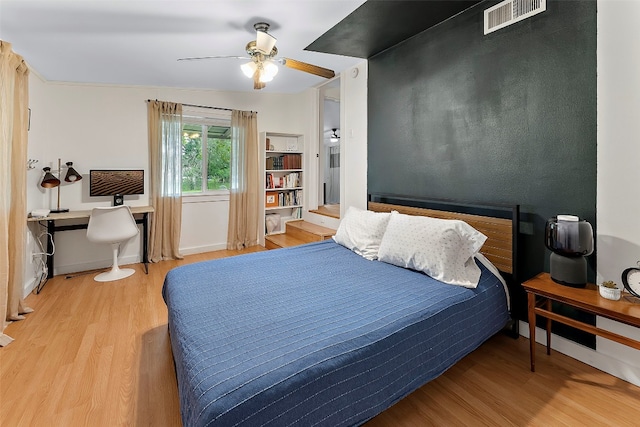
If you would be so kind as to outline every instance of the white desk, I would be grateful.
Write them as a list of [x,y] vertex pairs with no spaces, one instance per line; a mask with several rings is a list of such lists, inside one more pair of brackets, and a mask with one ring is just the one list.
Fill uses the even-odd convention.
[[[86,229],[88,225],[88,221],[91,214],[91,210],[81,210],[59,213],[51,213],[46,217],[28,217],[27,222],[38,222],[47,221],[47,230],[52,238],[47,240],[47,253],[53,253],[53,244],[55,232],[82,229]],[[145,271],[148,275],[148,265],[149,261],[148,256],[149,218],[149,214],[154,212],[153,206],[130,206],[131,213],[140,217],[136,218],[136,223],[143,225],[142,252],[142,257],[145,267]],[[54,265],[54,255],[47,256],[48,278],[53,277]],[[79,224],[56,225],[56,221],[61,221],[64,220],[84,220]]]

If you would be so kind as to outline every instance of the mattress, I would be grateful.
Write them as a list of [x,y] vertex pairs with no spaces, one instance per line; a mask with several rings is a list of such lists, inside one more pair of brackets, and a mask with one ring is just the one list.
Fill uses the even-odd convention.
[[360,425],[446,370],[502,328],[508,320],[507,299],[502,283],[479,262],[482,273],[478,288],[470,289],[441,283],[424,274],[376,261],[369,261],[332,241],[328,240],[296,247],[255,253],[178,267],[167,274],[162,293],[168,308],[169,330],[177,377],[182,420],[185,426],[286,426],[290,425],[319,426]]

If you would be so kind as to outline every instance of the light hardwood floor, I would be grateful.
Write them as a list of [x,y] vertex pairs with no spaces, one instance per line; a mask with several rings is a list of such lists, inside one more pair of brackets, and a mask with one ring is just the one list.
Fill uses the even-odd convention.
[[[180,426],[179,403],[167,328],[167,313],[160,291],[167,270],[182,264],[237,254],[229,250],[185,257],[183,261],[167,261],[151,265],[148,276],[138,264],[136,274],[118,282],[96,283],[90,274],[66,279],[62,275],[50,280],[39,295],[30,295],[26,301],[37,311],[28,315],[27,320],[13,323],[5,332],[16,340],[0,352],[0,426]],[[546,356],[541,345],[534,374],[529,371],[528,342],[524,337],[517,340],[498,334],[439,378],[426,385],[367,423],[367,427],[396,426],[454,426],[458,425],[537,426],[567,425],[572,426],[640,426],[640,388],[632,385],[558,353]]]

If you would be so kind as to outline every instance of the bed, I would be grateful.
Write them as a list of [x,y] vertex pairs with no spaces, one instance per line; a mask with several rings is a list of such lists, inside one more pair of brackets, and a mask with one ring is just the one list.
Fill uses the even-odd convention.
[[[169,330],[178,384],[182,420],[185,426],[264,426],[313,425],[336,426],[360,425],[445,371],[504,327],[509,320],[507,291],[503,280],[496,276],[491,265],[474,259],[480,275],[476,288],[456,286],[436,280],[421,272],[366,258],[332,239],[296,247],[255,253],[178,267],[167,274],[162,293],[169,310]],[[503,257],[501,238],[511,234],[514,221],[506,220],[507,228],[497,231],[494,223],[474,214],[482,223],[488,238],[483,247],[489,257],[513,270],[513,247]],[[369,209],[378,212],[409,209],[411,215],[425,215],[424,207],[406,206],[402,204],[416,204],[415,200],[380,198],[369,203]],[[440,209],[429,213],[437,216]]]

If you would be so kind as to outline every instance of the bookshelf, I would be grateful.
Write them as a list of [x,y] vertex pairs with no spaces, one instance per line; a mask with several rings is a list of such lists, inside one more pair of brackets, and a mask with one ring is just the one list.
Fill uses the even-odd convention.
[[262,185],[263,190],[261,224],[260,244],[264,245],[264,235],[280,234],[285,232],[285,225],[287,221],[301,218],[304,207],[304,135],[297,134],[262,132],[260,136],[261,149]]

